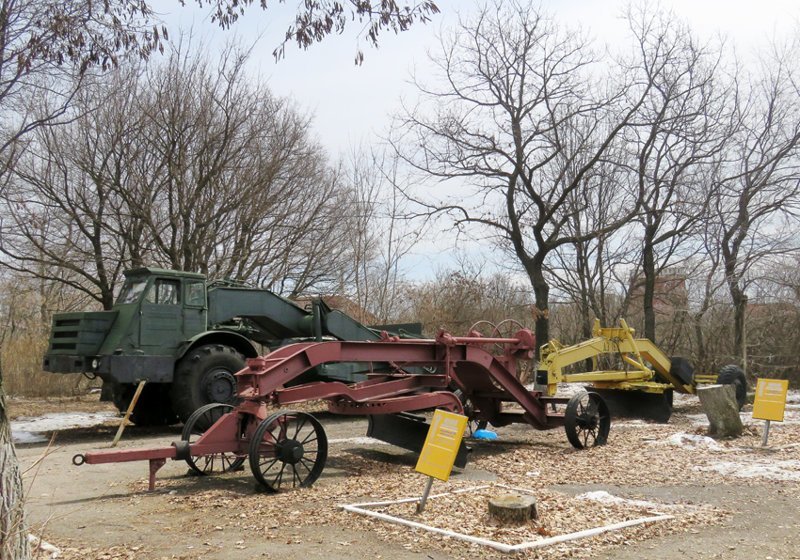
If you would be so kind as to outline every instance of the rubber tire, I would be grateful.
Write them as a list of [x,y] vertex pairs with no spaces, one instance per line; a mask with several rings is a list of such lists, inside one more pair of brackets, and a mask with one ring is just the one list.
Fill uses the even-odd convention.
[[245,362],[244,357],[233,348],[223,345],[204,345],[190,350],[177,364],[173,381],[171,395],[173,409],[182,422],[186,422],[194,411],[205,405],[217,402],[225,404],[237,405],[238,401],[236,397],[235,387],[229,399],[210,399],[204,388],[204,377],[209,373],[216,371],[224,371],[232,375],[244,368]]
[[[147,383],[144,387],[135,407],[128,419],[137,426],[164,426],[176,423],[178,419],[172,408],[170,400],[170,384]],[[136,384],[119,384],[113,387],[113,403],[123,415],[126,411],[136,390]]]
[[720,368],[717,379],[717,384],[733,384],[735,387],[736,400],[740,411],[746,403],[747,397],[747,383],[745,375],[742,369],[738,366],[734,364],[729,364]]
[[[678,378],[681,382],[687,385],[692,384],[694,377],[694,367],[688,359],[681,357],[671,357],[670,374],[674,377]],[[656,376],[661,380],[660,376]]]

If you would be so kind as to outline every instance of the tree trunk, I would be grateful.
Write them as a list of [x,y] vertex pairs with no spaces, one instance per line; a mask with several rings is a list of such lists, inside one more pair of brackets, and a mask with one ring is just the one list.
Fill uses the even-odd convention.
[[590,311],[591,311],[589,288],[590,282],[588,275],[588,265],[585,253],[585,243],[576,243],[576,266],[578,273],[578,277],[580,284],[580,293],[581,325],[582,335],[584,339],[589,339],[592,335],[592,324]]
[[704,316],[705,310],[701,310],[698,314],[694,314],[692,318],[696,344],[697,349],[696,352],[695,367],[700,371],[708,370],[706,345],[702,322]]
[[709,420],[709,435],[720,437],[737,437],[743,433],[743,426],[739,413],[739,407],[736,400],[735,387],[732,383],[723,385],[711,385],[699,388],[697,392],[700,401]]
[[23,487],[21,473],[11,438],[10,425],[6,412],[6,404],[2,381],[2,375],[0,371],[0,560],[27,560],[31,558],[24,516],[24,510]]
[[651,236],[648,231],[645,237],[643,252],[643,265],[644,284],[643,303],[644,325],[644,336],[654,342],[656,342],[656,325],[654,303],[656,279],[655,263],[655,259]]
[[736,259],[732,256],[724,252],[726,278],[734,309],[734,355],[745,371],[747,366],[743,362],[744,348],[745,340],[745,320],[748,298],[740,284],[741,277],[736,273]]
[[737,286],[735,290],[731,289],[731,293],[734,305],[734,325],[735,329],[734,344],[734,354],[742,365],[742,369],[746,372],[745,335],[745,325],[748,297]]
[[533,269],[529,274],[531,278],[535,297],[535,307],[534,311],[536,343],[539,347],[550,340],[549,329],[549,286],[544,277],[542,263],[534,262]]

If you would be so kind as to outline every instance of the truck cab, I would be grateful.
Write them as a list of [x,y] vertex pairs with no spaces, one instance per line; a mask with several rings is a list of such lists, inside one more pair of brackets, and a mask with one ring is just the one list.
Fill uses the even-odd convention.
[[[177,274],[172,271],[156,269],[139,269],[128,274],[115,308],[128,305],[138,309],[138,328],[129,328],[128,331],[138,333],[138,348],[144,350],[146,354],[160,354],[173,355],[180,343],[206,330],[207,309],[205,279],[202,275],[186,273]],[[107,352],[111,348],[103,347]]]
[[108,311],[61,313],[54,316],[49,347],[44,359],[44,369],[51,372],[66,373],[80,372],[98,376],[105,381],[120,383],[133,383],[139,380],[143,372],[147,371],[148,381],[167,382],[172,380],[176,352],[182,342],[206,330],[207,303],[205,277],[199,274],[152,268],[141,268],[125,272],[125,282],[113,307]]

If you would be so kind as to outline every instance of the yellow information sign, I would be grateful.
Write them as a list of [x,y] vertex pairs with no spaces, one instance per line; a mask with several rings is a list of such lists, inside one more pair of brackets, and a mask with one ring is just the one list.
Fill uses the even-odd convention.
[[788,380],[782,380],[759,378],[757,382],[752,418],[774,421],[783,422],[784,418],[785,406],[788,389]]
[[442,410],[435,410],[428,433],[416,466],[416,470],[421,473],[444,481],[448,480],[469,419],[465,416]]

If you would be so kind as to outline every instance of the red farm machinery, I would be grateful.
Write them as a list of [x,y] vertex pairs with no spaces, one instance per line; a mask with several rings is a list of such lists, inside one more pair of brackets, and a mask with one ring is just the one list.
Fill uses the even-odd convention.
[[[462,338],[442,332],[434,339],[401,339],[384,334],[379,341],[321,341],[297,343],[281,347],[266,356],[248,359],[246,367],[235,374],[239,404],[209,404],[195,411],[185,422],[181,440],[162,448],[94,451],[72,457],[75,465],[147,460],[150,466],[150,489],[154,488],[156,471],[169,459],[186,461],[191,469],[202,475],[235,470],[247,461],[257,482],[268,491],[312,485],[324,469],[328,451],[327,437],[321,423],[309,413],[286,410],[271,413],[271,407],[324,399],[332,413],[344,415],[364,415],[370,417],[369,435],[404,447],[420,449],[426,423],[412,413],[439,408],[466,414],[473,420],[499,426],[524,422],[541,431],[564,426],[569,442],[577,449],[605,443],[610,427],[610,416],[603,398],[592,392],[579,392],[569,399],[526,388],[519,376],[521,361],[531,360],[537,350],[533,333],[523,328],[511,336],[481,336],[475,331]],[[339,363],[390,364],[390,370],[371,374],[361,382],[321,381],[292,385],[292,381],[318,365]],[[462,451],[460,462],[463,467],[466,453]]]

